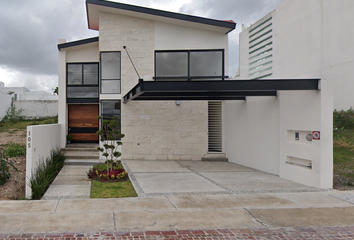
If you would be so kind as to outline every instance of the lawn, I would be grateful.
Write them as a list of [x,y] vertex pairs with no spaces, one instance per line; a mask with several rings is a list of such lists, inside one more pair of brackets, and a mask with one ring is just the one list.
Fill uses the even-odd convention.
[[91,198],[114,198],[133,197],[137,197],[137,195],[135,191],[133,186],[129,180],[122,181],[118,182],[102,182],[94,180],[92,180],[91,191]]
[[354,188],[354,131],[350,130],[335,130],[333,133],[333,150],[334,170],[333,168],[334,174],[334,178],[333,180],[334,188],[339,189],[347,189]]
[[[113,170],[117,169],[121,169],[121,171],[124,171],[125,176],[124,174],[121,178],[119,174],[115,175],[122,179],[119,179],[115,177],[112,179],[108,179],[97,177],[102,173],[106,172],[107,167],[106,164],[100,164],[96,165],[89,171],[88,175],[91,180],[91,198],[114,198],[133,197],[137,197],[135,190],[124,170],[122,165],[119,161],[118,163],[113,169]],[[107,175],[111,176],[114,171]],[[99,171],[97,176],[96,171]],[[111,166],[109,163],[109,169]]]

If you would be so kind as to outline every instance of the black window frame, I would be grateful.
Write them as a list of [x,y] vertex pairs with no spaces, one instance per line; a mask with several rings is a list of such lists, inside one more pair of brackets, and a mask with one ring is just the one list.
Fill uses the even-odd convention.
[[[67,62],[66,65],[66,95],[67,103],[98,103],[99,101],[99,78],[100,66],[99,62]],[[97,97],[87,98],[69,98],[68,95],[68,90],[69,86],[71,88],[93,87],[97,87]],[[97,65],[98,70],[97,79],[97,84],[85,84],[84,81],[84,65]],[[69,77],[68,66],[70,65],[81,65],[82,67],[81,72],[82,70],[82,80],[81,84],[69,84]]]
[[[217,79],[226,80],[224,79],[229,77],[225,75],[225,50],[223,49],[194,49],[192,50],[155,50],[154,57],[154,76],[153,78],[155,81],[158,80],[181,79],[179,80],[187,79],[187,81],[200,80],[209,80],[207,79],[213,80]],[[221,52],[222,54],[222,68],[221,70],[222,76],[191,76],[190,73],[190,53],[193,52]],[[182,76],[164,77],[156,76],[156,54],[159,53],[167,53],[170,52],[186,52],[188,57],[188,65],[187,63],[188,71],[188,76]]]
[[[117,130],[121,133],[119,134],[123,133],[121,131],[121,118],[122,114],[121,110],[122,104],[122,100],[120,99],[115,99],[117,100],[111,99],[101,99],[100,102],[100,114],[101,118],[100,123],[100,128],[102,128],[102,120],[107,120],[111,119],[115,116],[118,117],[118,129],[115,130]],[[120,112],[119,114],[104,114],[103,102],[119,102],[120,106]],[[121,138],[119,137],[117,137],[116,140],[121,140]],[[103,117],[106,115],[107,117],[108,118]]]
[[[99,78],[99,87],[100,85],[99,93],[102,94],[121,94],[122,91],[121,86],[121,78],[122,72],[121,74],[122,67],[121,69],[122,56],[121,51],[101,51],[100,54],[100,61]],[[120,74],[119,78],[111,79],[102,79],[102,53],[116,53],[119,52],[120,54],[120,65],[119,63]],[[121,90],[117,93],[102,93],[102,80],[105,81],[115,81],[119,80],[119,90]]]

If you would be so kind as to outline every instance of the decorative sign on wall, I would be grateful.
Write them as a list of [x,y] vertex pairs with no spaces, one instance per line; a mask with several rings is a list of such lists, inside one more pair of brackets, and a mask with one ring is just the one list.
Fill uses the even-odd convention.
[[320,131],[312,131],[312,139],[315,140],[320,140]]

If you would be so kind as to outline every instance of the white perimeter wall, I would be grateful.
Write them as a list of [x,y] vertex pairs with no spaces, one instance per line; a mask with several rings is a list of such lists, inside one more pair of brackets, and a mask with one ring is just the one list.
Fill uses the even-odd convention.
[[11,96],[6,93],[4,93],[0,92],[0,103],[1,101],[0,108],[0,120],[6,115],[6,111],[7,111],[11,104]]
[[26,118],[27,119],[35,118],[52,117],[57,115],[58,113],[58,101],[56,100],[51,101],[49,100],[28,100],[24,101],[14,101],[15,106],[17,111],[18,110],[22,109],[23,110],[20,115]]
[[52,150],[60,147],[60,124],[52,124],[48,125],[29,126],[27,127],[26,158],[26,198],[31,198],[32,191],[29,184],[29,181],[32,175],[36,170],[40,161],[42,161],[49,157]]
[[[225,135],[226,153],[229,161],[256,169],[311,186],[323,188],[332,188],[333,171],[332,124],[332,116],[333,102],[329,80],[321,80],[321,91],[281,91],[277,97],[248,97],[246,101],[224,101],[225,109]],[[321,131],[321,140],[314,140],[310,142],[305,139],[305,135],[314,131]],[[312,169],[285,163],[290,162],[297,164],[305,164],[312,163]],[[300,141],[295,141],[295,132],[300,132]]]

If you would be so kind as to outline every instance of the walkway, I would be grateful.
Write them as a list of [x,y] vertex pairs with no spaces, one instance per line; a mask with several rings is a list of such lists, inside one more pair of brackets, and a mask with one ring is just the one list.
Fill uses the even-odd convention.
[[173,196],[164,196],[111,199],[70,199],[27,201],[0,201],[0,234],[47,233],[79,233],[118,232],[167,231],[202,229],[206,230],[227,229],[246,229],[255,230],[293,227],[297,228],[318,227],[333,227],[354,226],[354,192],[339,192],[279,193],[256,194]]

